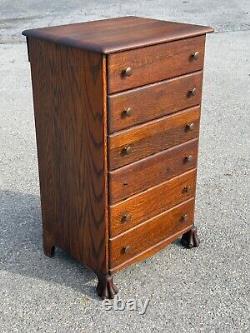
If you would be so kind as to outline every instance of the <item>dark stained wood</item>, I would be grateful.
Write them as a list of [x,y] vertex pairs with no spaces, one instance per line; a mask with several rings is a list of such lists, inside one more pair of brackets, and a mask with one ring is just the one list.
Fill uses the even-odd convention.
[[64,47],[30,38],[29,44],[33,89],[39,168],[45,249],[55,245],[67,251],[75,258],[95,271],[108,272],[107,239],[107,213],[105,216],[106,198],[106,179],[105,149],[106,143],[105,112],[105,90],[106,84],[104,75],[105,69],[105,60],[102,55],[81,50]]
[[102,298],[112,298],[119,291],[113,282],[113,273],[134,263],[147,258],[181,236],[183,245],[190,248],[199,244],[196,229],[193,225],[197,164],[197,157],[205,39],[205,34],[213,30],[207,27],[134,17],[124,17],[99,21],[23,31],[27,38],[29,60],[31,64],[42,212],[43,226],[43,244],[45,256],[53,257],[55,247],[60,247],[96,273],[98,279],[97,294]]
[[[189,74],[176,78],[160,82],[124,92],[108,96],[108,102],[109,132],[111,133],[133,126],[137,124],[144,123],[150,120],[158,118],[192,106],[200,104],[202,89],[202,72],[198,72]],[[131,113],[128,117],[123,112],[127,109],[131,107]],[[187,93],[194,88],[196,88],[196,95],[194,96]]]
[[[109,93],[113,93],[129,89],[148,84],[200,70],[203,68],[205,40],[205,35],[193,38],[161,44],[114,54],[108,56],[108,89]],[[123,75],[123,71],[129,67],[130,67],[133,73],[129,76]],[[193,52],[199,52],[199,56],[196,61],[192,56]]]
[[[198,137],[199,131],[200,107],[198,106],[149,122],[130,129],[115,133],[109,137],[109,166],[111,170],[118,168],[146,157],[158,152],[192,139]],[[187,129],[187,124],[193,124],[194,126],[192,130]],[[130,149],[128,154],[123,153],[127,146]]]
[[[134,163],[111,172],[109,175],[109,202],[112,204],[127,198],[132,195],[140,192],[187,171],[187,170],[195,168],[197,163],[198,143],[198,139],[193,140],[178,146],[159,153]],[[186,158],[188,156],[192,156],[192,160],[187,162]]]
[[[159,214],[188,199],[195,195],[196,169],[194,169],[174,178],[151,188],[114,205],[110,206],[110,235],[113,237],[158,214]],[[123,221],[124,214],[129,214],[130,218],[125,224]],[[189,190],[185,191],[187,187]]]
[[200,242],[200,241],[197,234],[197,228],[194,226],[192,226],[192,228],[190,230],[183,234],[181,241],[182,245],[185,247],[190,249],[194,247],[198,247]]
[[132,258],[142,252],[177,233],[182,232],[189,226],[193,224],[194,212],[194,200],[192,199],[187,202],[181,204],[143,223],[134,228],[129,230],[121,235],[110,240],[110,262],[111,268],[113,268]]
[[141,47],[149,45],[181,39],[204,34],[213,31],[213,28],[198,25],[170,22],[146,18],[131,16],[89,22],[85,22],[67,25],[26,30],[23,35],[46,40],[63,45],[85,49],[103,53],[109,53]]
[[114,283],[113,282],[113,278],[110,274],[106,274],[99,272],[97,272],[98,282],[96,289],[98,296],[99,296],[103,299],[110,298],[108,299],[113,299],[116,294],[118,293],[118,289]]

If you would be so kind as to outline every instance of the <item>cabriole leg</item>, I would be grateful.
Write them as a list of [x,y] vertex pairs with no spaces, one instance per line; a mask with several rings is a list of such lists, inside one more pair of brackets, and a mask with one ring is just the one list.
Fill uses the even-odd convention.
[[55,253],[55,246],[53,241],[49,235],[45,234],[43,236],[43,246],[44,254],[49,257],[53,257]]
[[197,228],[194,226],[192,226],[192,228],[184,234],[183,235],[181,239],[181,241],[182,245],[189,249],[194,247],[198,247],[200,242],[197,233]]
[[99,296],[103,299],[113,299],[115,295],[116,294],[118,293],[118,289],[114,283],[113,282],[113,278],[111,275],[107,274],[100,273],[96,273],[98,278],[98,281],[97,288],[96,288],[98,296]]

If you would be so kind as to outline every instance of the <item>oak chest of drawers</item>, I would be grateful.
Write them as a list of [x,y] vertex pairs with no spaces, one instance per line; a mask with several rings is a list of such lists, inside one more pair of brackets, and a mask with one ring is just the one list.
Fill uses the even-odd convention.
[[52,257],[56,246],[68,251],[72,256],[93,270],[98,276],[97,293],[103,298],[112,298],[117,291],[112,275],[117,271],[152,255],[179,237],[185,247],[198,246],[197,230],[193,225],[194,215],[197,157],[205,39],[205,34],[213,30],[207,27],[134,17],[124,17],[115,19],[30,30],[22,32],[27,38],[29,60],[31,65],[42,210],[44,253]]

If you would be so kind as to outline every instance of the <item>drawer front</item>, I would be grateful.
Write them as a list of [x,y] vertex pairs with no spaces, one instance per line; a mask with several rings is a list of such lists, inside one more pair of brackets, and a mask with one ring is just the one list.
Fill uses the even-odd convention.
[[191,198],[195,195],[196,177],[196,169],[188,172],[147,190],[117,204],[110,206],[110,235],[113,237],[165,211],[182,202]]
[[205,35],[202,36],[151,46],[136,49],[125,52],[115,53],[108,56],[108,89],[109,93],[117,92],[148,84],[200,70],[203,69],[205,39]]
[[132,195],[140,192],[165,181],[175,176],[176,176],[196,167],[198,147],[198,139],[193,140],[178,146],[164,151],[114,171],[110,172],[109,177],[109,183],[110,205],[127,198]]
[[159,215],[129,231],[115,238],[110,240],[110,250],[111,268],[119,265],[139,254],[162,241],[185,229],[193,224],[194,212],[194,198],[188,201],[179,205],[164,213]]
[[143,125],[137,126],[128,130],[109,136],[109,166],[111,170],[118,168],[141,159],[148,156],[197,137],[198,137],[199,131],[200,107],[197,106],[175,114],[161,118]]
[[200,104],[202,89],[202,72],[197,72],[180,77],[139,88],[130,91],[109,96],[108,99],[109,110],[108,114],[109,120],[109,132],[111,133],[142,123],[164,116],[189,107]]

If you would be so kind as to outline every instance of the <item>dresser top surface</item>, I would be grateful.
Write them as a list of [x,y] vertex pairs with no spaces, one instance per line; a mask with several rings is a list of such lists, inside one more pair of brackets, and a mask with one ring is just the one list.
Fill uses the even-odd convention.
[[130,16],[118,18],[72,24],[52,27],[24,30],[23,35],[30,37],[37,38],[73,47],[81,48],[96,52],[107,54],[157,44],[200,35],[213,31],[211,27],[190,24],[171,22],[153,19]]

